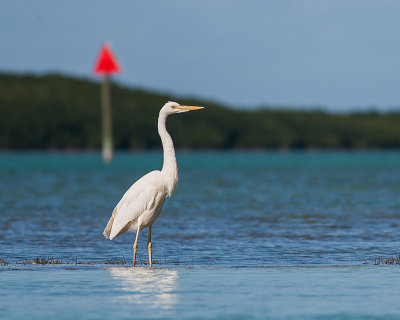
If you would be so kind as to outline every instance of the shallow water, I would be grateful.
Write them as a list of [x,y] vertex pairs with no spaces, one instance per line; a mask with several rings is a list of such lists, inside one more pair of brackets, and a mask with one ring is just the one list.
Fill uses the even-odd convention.
[[[98,154],[68,153],[0,153],[0,259],[9,263],[0,267],[0,318],[48,318],[55,316],[95,318],[115,315],[121,318],[256,318],[289,319],[293,318],[364,319],[400,317],[399,298],[399,266],[375,266],[372,261],[379,256],[391,257],[399,254],[400,198],[400,152],[256,153],[235,152],[217,153],[177,153],[180,176],[179,185],[171,199],[167,199],[162,214],[153,226],[153,258],[156,263],[154,270],[135,269],[105,264],[116,258],[131,263],[133,233],[127,233],[112,241],[102,238],[102,232],[114,206],[128,187],[138,178],[147,172],[161,167],[162,153],[119,153],[111,165],[103,165]],[[147,261],[147,230],[140,233],[138,257],[139,265]],[[50,266],[23,264],[37,257],[56,258],[65,264]]]
[[365,267],[275,267],[252,268],[210,267],[182,268],[95,268],[72,270],[64,270],[59,268],[39,267],[34,270],[0,272],[2,283],[0,290],[1,298],[0,313],[4,318],[29,319],[55,318],[60,319],[82,318],[89,319],[107,318],[120,319],[143,319],[148,318],[179,319],[398,319],[399,313],[398,300],[400,292],[398,271],[391,268]]

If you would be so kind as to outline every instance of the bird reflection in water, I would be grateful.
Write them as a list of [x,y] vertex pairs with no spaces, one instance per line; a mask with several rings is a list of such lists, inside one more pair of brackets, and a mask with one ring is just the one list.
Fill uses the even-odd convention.
[[121,268],[109,268],[108,270],[113,278],[119,280],[121,283],[121,288],[126,294],[119,295],[116,299],[132,303],[138,304],[145,308],[163,310],[171,310],[177,303],[178,297],[176,293],[178,285],[178,271],[176,270],[163,269]]

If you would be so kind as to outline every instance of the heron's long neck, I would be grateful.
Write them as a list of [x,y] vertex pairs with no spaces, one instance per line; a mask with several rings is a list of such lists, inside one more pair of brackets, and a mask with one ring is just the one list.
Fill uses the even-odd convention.
[[167,180],[168,195],[171,195],[175,188],[178,180],[178,171],[176,159],[173,142],[171,137],[166,129],[166,122],[167,114],[160,112],[158,120],[158,131],[162,142],[163,150],[163,163],[162,172],[165,176]]

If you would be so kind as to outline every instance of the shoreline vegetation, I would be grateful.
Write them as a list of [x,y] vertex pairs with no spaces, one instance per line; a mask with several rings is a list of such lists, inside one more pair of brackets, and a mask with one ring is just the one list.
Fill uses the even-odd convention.
[[[127,266],[132,265],[132,259],[126,258],[116,258],[116,257],[104,260],[105,261],[97,261],[81,260],[76,257],[73,257],[70,259],[65,260],[52,257],[37,257],[33,258],[28,258],[14,261],[10,261],[0,258],[0,271],[2,267],[6,267],[20,265],[90,265],[118,265]],[[381,256],[373,258],[360,261],[360,264],[365,265],[373,265],[377,266],[388,265],[400,265],[400,255],[393,256],[385,257]],[[153,264],[160,265],[164,264],[167,265],[182,265],[188,264],[188,261],[168,261],[164,257],[164,261],[160,260],[153,260]],[[146,258],[145,260],[139,259],[138,261],[138,265],[148,265]]]
[[[75,266],[82,265],[82,266],[105,265],[132,266],[132,259],[123,257],[121,258],[115,257],[103,260],[104,261],[97,261],[85,259],[78,259],[78,257],[72,257],[69,259],[62,259],[51,257],[32,257],[14,260],[7,260],[0,258],[0,271],[2,267],[7,267],[21,265],[52,265]],[[186,265],[190,264],[187,260],[170,260],[165,257],[163,259],[157,260],[153,260],[152,263],[156,265]],[[149,264],[147,260],[140,257],[138,257],[137,266],[146,266]]]
[[[195,115],[188,114],[178,117],[168,119],[167,127],[174,138],[175,147],[179,149],[236,150],[287,150],[320,149],[324,150],[379,149],[400,149],[400,110],[381,113],[374,110],[341,114],[318,110],[296,110],[267,108],[254,110],[233,109],[218,103],[199,99],[179,97],[140,89],[130,88],[114,83],[111,90],[112,95],[114,147],[119,150],[137,150],[160,149],[161,143],[157,131],[157,116],[162,105],[169,100],[192,105],[199,105],[207,107],[204,111]],[[34,75],[24,75],[0,72],[0,150],[99,150],[101,145],[100,83],[90,80],[56,74]]]

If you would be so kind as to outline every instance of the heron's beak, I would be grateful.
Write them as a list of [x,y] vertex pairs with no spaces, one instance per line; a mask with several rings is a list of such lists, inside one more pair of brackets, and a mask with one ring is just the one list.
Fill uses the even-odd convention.
[[197,110],[202,109],[205,107],[197,106],[178,106],[177,108],[180,110],[190,111],[193,110]]

